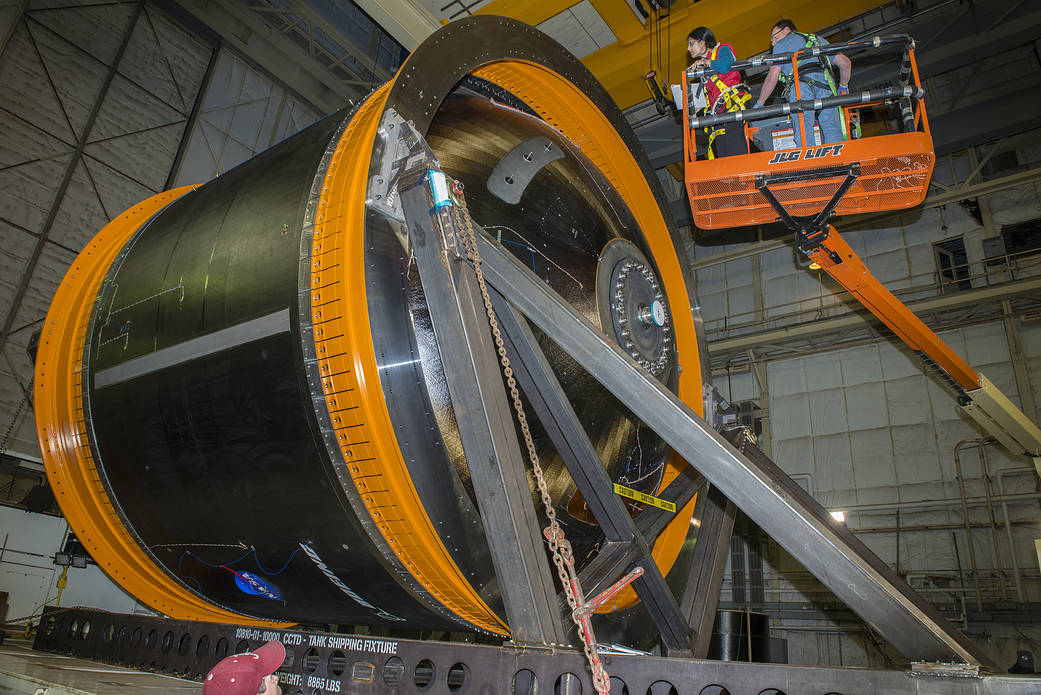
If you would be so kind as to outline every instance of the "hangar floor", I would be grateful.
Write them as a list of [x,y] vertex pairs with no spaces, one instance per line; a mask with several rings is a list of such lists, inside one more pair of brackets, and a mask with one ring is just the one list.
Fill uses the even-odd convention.
[[0,648],[0,695],[111,695],[131,693],[173,695],[199,695],[200,684],[168,676],[136,671],[81,659],[33,651],[29,641],[8,639]]

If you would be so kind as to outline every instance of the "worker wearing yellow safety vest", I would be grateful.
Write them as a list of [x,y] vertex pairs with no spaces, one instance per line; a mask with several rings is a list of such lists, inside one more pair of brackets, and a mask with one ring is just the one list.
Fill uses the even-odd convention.
[[[731,45],[718,43],[711,30],[706,27],[698,27],[688,35],[688,50],[696,66],[710,67],[715,72],[706,81],[704,87],[707,98],[708,113],[715,114],[743,110],[751,99],[751,92],[743,82],[740,71],[729,69],[737,59]],[[717,127],[710,132],[708,154],[709,158],[749,153],[742,123],[735,123],[725,127]]]
[[[826,98],[835,95],[848,94],[848,84],[851,72],[851,62],[848,57],[840,53],[830,57],[808,55],[799,59],[799,100]],[[827,41],[812,34],[804,34],[797,31],[793,22],[789,20],[781,20],[774,25],[771,31],[772,54],[788,53],[828,45]],[[822,140],[821,144],[840,142],[847,139],[844,122],[838,107],[814,112],[814,119],[806,121],[807,138],[812,141],[814,122],[820,126]],[[774,90],[779,80],[784,81],[788,102],[796,101],[796,90],[792,82],[792,68],[790,64],[773,66],[768,73],[759,96],[753,108],[762,107]],[[799,122],[793,122],[796,146],[801,146],[801,136]],[[839,75],[837,85],[832,72],[832,62],[838,69]]]

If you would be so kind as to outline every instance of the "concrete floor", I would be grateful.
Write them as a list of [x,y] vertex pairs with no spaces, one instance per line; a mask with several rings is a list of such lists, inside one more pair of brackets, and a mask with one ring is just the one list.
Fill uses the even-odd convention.
[[184,695],[200,695],[201,684],[172,677],[137,671],[81,659],[32,651],[30,642],[8,638],[0,648],[0,695],[126,695],[130,693]]

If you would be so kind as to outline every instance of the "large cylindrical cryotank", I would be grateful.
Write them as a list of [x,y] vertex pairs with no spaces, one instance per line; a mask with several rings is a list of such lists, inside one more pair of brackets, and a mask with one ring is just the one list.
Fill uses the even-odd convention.
[[[445,173],[464,184],[470,212],[479,224],[693,407],[702,410],[702,357],[692,292],[653,172],[620,113],[581,64],[539,31],[503,18],[471,18],[443,28],[409,57],[396,77],[357,106],[332,115],[205,185],[162,193],[127,211],[102,230],[73,263],[48,314],[37,359],[36,406],[40,443],[54,491],[73,530],[105,571],[140,600],[169,616],[228,622],[369,624],[509,633],[481,519],[482,500],[471,484],[423,292],[404,231],[384,197],[393,135],[381,126],[392,111],[423,133]],[[681,472],[664,443],[541,334],[543,348],[613,481],[653,495]],[[581,566],[594,559],[603,537],[553,448],[536,426],[536,439],[554,501]],[[682,508],[654,544],[655,560],[668,573],[691,527],[691,503]],[[605,610],[623,610],[636,602],[630,591]]]

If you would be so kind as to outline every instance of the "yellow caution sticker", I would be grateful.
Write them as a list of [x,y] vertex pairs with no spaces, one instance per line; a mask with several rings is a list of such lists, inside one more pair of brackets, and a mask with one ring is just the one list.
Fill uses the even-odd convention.
[[619,495],[641,503],[651,505],[662,509],[672,513],[676,513],[676,504],[668,501],[619,484],[613,484],[614,492]]

